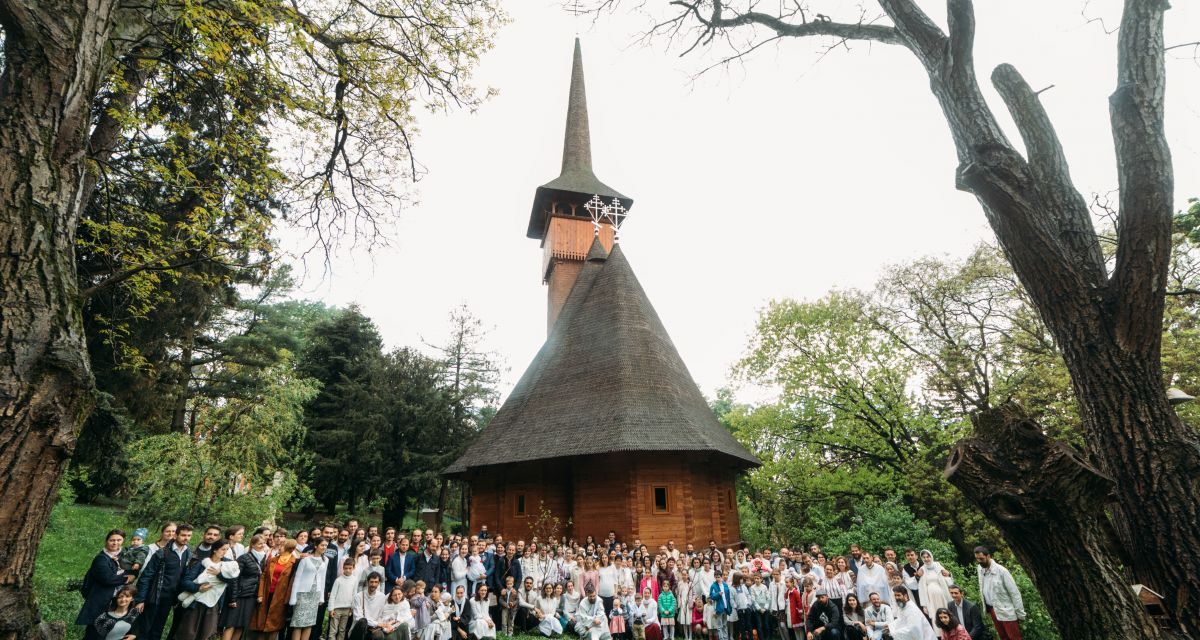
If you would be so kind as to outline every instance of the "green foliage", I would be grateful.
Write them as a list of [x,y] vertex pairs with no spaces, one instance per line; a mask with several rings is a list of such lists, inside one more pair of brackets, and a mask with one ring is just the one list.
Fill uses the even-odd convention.
[[317,500],[330,513],[338,501],[346,501],[353,512],[362,500],[366,499],[366,488],[379,467],[383,455],[372,435],[382,433],[385,422],[381,397],[377,392],[382,369],[382,341],[374,324],[355,307],[350,307],[313,327],[313,337],[297,364],[301,373],[318,381],[322,388],[305,409],[306,438],[305,449],[312,452],[311,472],[307,478]]
[[91,502],[101,497],[112,498],[122,493],[126,483],[129,463],[127,449],[132,437],[133,423],[111,394],[98,391],[95,409],[84,424],[78,437],[69,473],[62,479],[62,484],[71,488],[72,498],[85,502]]
[[429,496],[434,494],[440,480],[440,474],[460,452],[460,444],[466,436],[455,416],[456,403],[452,391],[442,384],[444,371],[442,364],[411,349],[398,349],[384,357],[380,394],[383,399],[384,416],[383,431],[374,438],[380,454],[375,477],[388,479],[375,488],[383,497],[385,524],[399,524],[408,508],[411,499]]
[[177,520],[196,523],[253,524],[273,520],[299,487],[294,467],[303,464],[303,407],[316,393],[316,382],[296,376],[285,363],[263,373],[268,382],[255,397],[203,405],[198,411],[193,435],[174,433],[148,437],[135,442],[130,449],[132,490],[129,517],[145,521]]
[[[738,519],[743,540],[752,548],[762,548],[772,544],[770,539],[768,530],[754,504],[746,498],[747,490],[740,486],[737,492]],[[738,485],[742,485],[741,478]]]
[[317,248],[326,251],[343,238],[377,242],[384,218],[407,198],[397,178],[418,176],[410,146],[420,110],[478,106],[487,92],[476,92],[469,75],[505,18],[493,2],[434,1],[409,3],[401,13],[385,1],[197,3],[187,0],[118,11],[110,69],[94,103],[88,154],[93,170],[84,188],[88,199],[76,236],[77,269],[90,357],[98,388],[112,397],[111,410],[99,413],[81,434],[96,457],[75,463],[76,488],[84,500],[118,491],[122,481],[125,442],[169,431],[197,438],[194,427],[204,407],[261,393],[257,374],[281,362],[281,352],[302,353],[308,324],[327,312],[318,305],[275,302],[291,285],[285,269],[278,264],[273,236],[281,223],[306,229]]
[[922,516],[935,522],[942,537],[954,541],[957,558],[970,558],[971,540],[987,527],[961,495],[941,479],[941,468],[951,443],[966,432],[964,421],[941,419],[936,406],[912,391],[912,381],[925,375],[908,342],[878,321],[879,307],[865,294],[835,292],[816,302],[775,301],[763,311],[747,355],[738,365],[737,372],[749,381],[779,389],[779,402],[757,407],[728,404],[725,419],[736,437],[758,454],[764,465],[750,474],[746,488],[772,530],[769,536],[777,541],[812,539],[827,527],[848,528],[856,504],[899,493]]
[[[449,465],[473,431],[473,411],[468,411],[462,390],[449,385],[446,362],[431,359],[411,349],[399,349],[385,355],[375,325],[353,307],[317,324],[301,360],[299,370],[323,383],[322,390],[306,408],[307,449],[313,452],[312,463],[306,475],[317,501],[330,513],[342,501],[352,513],[362,505],[378,505],[387,524],[399,524],[412,499],[433,494],[443,469]],[[472,375],[460,368],[460,381]],[[482,389],[480,379],[474,378],[473,386]]]
[[442,368],[443,383],[450,393],[455,404],[455,418],[472,432],[479,432],[494,413],[499,396],[498,387],[501,373],[505,369],[498,354],[485,348],[487,333],[481,320],[473,314],[466,305],[462,304],[449,313],[450,331],[445,343],[439,346],[431,345]]
[[856,508],[852,517],[853,524],[847,528],[828,531],[826,536],[816,539],[828,541],[829,548],[839,553],[847,553],[851,543],[858,543],[862,549],[875,553],[881,553],[883,549],[890,546],[902,557],[904,548],[927,549],[946,566],[954,564],[954,550],[948,543],[935,537],[932,527],[927,523],[917,518],[898,496],[891,496],[883,500],[869,502]]

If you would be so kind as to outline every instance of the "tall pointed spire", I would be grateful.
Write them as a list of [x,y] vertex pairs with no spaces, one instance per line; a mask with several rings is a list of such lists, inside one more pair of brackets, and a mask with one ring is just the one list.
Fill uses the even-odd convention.
[[527,232],[527,237],[540,239],[544,237],[549,215],[554,214],[567,216],[588,217],[581,205],[597,195],[606,201],[618,199],[626,209],[632,206],[633,200],[605,184],[597,178],[592,167],[589,124],[580,40],[576,37],[575,42],[564,141],[563,157],[560,176],[537,189]]
[[565,134],[561,174],[565,175],[571,172],[585,173],[595,180],[592,165],[589,122],[586,99],[586,93],[580,39],[576,37],[575,41]]

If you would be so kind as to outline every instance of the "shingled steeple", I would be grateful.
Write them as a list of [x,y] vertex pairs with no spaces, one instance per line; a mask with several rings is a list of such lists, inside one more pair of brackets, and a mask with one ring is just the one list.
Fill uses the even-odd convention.
[[593,170],[590,140],[590,130],[580,40],[575,38],[574,50],[561,169],[559,177],[537,188],[527,231],[527,238],[545,239],[550,216],[556,215],[588,218],[582,206],[595,195],[608,202],[617,197],[626,209],[632,206],[633,200],[607,185],[597,178]]
[[585,204],[598,197],[606,208],[618,204],[627,211],[634,201],[597,179],[593,170],[590,137],[590,130],[580,41],[576,37],[575,42],[560,176],[537,189],[527,230],[527,237],[542,240],[543,260],[540,276],[547,285],[547,333],[552,329],[571,289],[591,251],[591,245],[597,240],[606,254],[612,249],[616,234],[610,223],[595,229],[589,212]]

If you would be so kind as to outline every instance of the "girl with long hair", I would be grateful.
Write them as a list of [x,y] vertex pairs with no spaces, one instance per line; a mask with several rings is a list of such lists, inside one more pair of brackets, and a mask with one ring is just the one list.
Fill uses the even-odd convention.
[[864,609],[856,594],[851,593],[846,596],[843,610],[843,629],[846,640],[866,640],[869,631],[866,622]]
[[935,626],[940,632],[941,640],[971,640],[970,636],[963,626],[956,618],[954,614],[946,608],[938,608],[935,612]]
[[119,588],[113,597],[107,611],[103,613],[88,625],[85,637],[106,640],[130,640],[134,638],[132,626],[138,615],[138,610],[131,605],[136,594],[136,588],[130,584]]

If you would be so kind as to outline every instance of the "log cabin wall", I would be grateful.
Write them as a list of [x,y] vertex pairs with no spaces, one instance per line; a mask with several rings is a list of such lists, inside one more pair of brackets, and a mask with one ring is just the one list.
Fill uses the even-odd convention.
[[574,495],[573,536],[580,541],[591,535],[597,540],[604,540],[611,529],[617,531],[619,536],[624,536],[632,528],[629,494],[631,485],[629,477],[630,470],[627,462],[623,462],[621,456],[609,454],[576,458],[572,466],[574,473]]
[[[543,279],[547,286],[547,335],[551,331],[580,272],[597,231],[589,219],[553,216],[549,220],[543,244],[543,260],[542,269]],[[606,251],[611,251],[614,241],[614,231],[610,225],[602,225],[599,232],[600,241]]]
[[[734,490],[736,474],[728,468],[689,458],[686,454],[643,453],[609,454],[572,459],[528,462],[480,471],[470,478],[472,502],[472,532],[484,524],[511,539],[528,539],[541,503],[564,522],[563,534],[581,540],[590,535],[601,541],[610,530],[616,530],[620,539],[629,542],[639,539],[652,549],[672,539],[678,547],[691,543],[702,549],[713,538],[722,546],[741,541]],[[573,522],[570,528],[565,527],[568,518]]]
[[500,468],[491,468],[480,471],[468,479],[471,486],[471,529],[476,532],[482,524],[487,524],[490,531],[495,531],[514,539],[528,539],[532,534],[530,527],[538,516],[542,505],[552,513],[560,517],[564,525],[569,517],[568,485],[561,480],[569,470],[564,460],[549,460],[515,464]]

